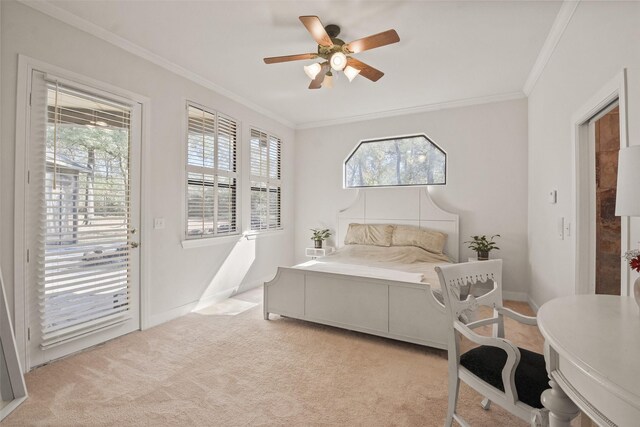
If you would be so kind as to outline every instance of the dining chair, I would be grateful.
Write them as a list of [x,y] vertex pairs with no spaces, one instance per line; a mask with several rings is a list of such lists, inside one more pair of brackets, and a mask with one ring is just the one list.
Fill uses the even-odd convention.
[[[502,260],[489,260],[440,266],[435,268],[439,278],[446,308],[449,314],[448,365],[449,391],[446,427],[451,426],[454,420],[464,427],[469,425],[456,411],[459,389],[461,380],[485,397],[481,406],[488,411],[492,402],[534,426],[548,426],[548,412],[539,400],[542,392],[549,387],[544,355],[518,347],[504,337],[504,315],[525,325],[537,325],[536,318],[522,315],[503,306],[502,293]],[[465,337],[477,346],[461,354],[461,337]],[[479,335],[474,328],[492,325],[491,336]],[[490,307],[492,313],[489,317],[479,318],[478,308],[482,306]],[[476,287],[486,289],[483,295],[473,293]]]

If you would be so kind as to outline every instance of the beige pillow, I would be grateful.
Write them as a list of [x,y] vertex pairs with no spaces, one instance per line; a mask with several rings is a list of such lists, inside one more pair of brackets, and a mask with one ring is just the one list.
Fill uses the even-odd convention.
[[392,246],[415,246],[435,254],[443,254],[443,252],[447,237],[445,233],[427,229],[422,229],[414,226],[402,225],[396,225],[392,237]]
[[350,223],[346,234],[344,243],[347,245],[368,245],[383,246],[387,247],[391,246],[393,231],[395,226],[388,224],[364,224]]

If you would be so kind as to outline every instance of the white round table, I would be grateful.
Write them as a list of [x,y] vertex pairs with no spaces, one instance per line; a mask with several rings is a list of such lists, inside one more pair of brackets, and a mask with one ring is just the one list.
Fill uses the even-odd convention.
[[539,328],[545,339],[545,358],[552,388],[543,393],[542,402],[550,411],[550,426],[568,426],[570,420],[578,413],[575,405],[601,425],[631,426],[640,424],[640,312],[634,298],[603,295],[578,295],[554,299],[543,305],[537,315]]

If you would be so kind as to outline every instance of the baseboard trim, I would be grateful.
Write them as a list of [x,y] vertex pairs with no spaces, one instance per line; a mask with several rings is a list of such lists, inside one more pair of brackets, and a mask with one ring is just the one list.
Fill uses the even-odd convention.
[[534,313],[538,312],[539,307],[528,293],[522,292],[503,291],[503,300],[509,300],[523,302],[527,302],[530,307]]
[[539,305],[533,300],[531,296],[530,297],[529,295],[527,300],[530,306],[535,313],[537,313],[539,309]]
[[153,327],[180,317],[206,306],[220,302],[237,294],[262,286],[264,282],[271,280],[274,276],[270,275],[253,281],[244,283],[236,287],[226,289],[214,294],[209,295],[203,298],[166,311],[151,315],[146,329]]
[[199,302],[195,301],[169,310],[149,316],[147,327],[146,329],[157,326],[161,324],[190,313],[194,309]]
[[503,296],[503,300],[511,300],[515,301],[528,302],[529,298],[528,294],[524,292],[502,291]]

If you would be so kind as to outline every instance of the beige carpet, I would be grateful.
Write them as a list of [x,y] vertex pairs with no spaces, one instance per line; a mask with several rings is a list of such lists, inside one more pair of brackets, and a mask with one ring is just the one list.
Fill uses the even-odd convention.
[[[30,398],[3,422],[2,426],[45,425],[59,426],[78,425],[130,426],[151,425],[230,425],[293,425],[442,426],[447,404],[447,363],[446,352],[275,316],[269,321],[262,320],[262,304],[255,304],[256,292],[237,298],[244,310],[206,310],[201,314],[191,314],[143,332],[136,332],[32,371],[26,377]],[[458,411],[475,426],[524,426],[528,425],[496,406],[485,412],[480,407],[481,397],[463,384]],[[543,340],[535,328],[524,326],[514,329],[514,322],[507,322],[507,330],[516,331],[507,336],[528,348],[541,351]],[[511,308],[531,313],[525,303],[510,303]]]

